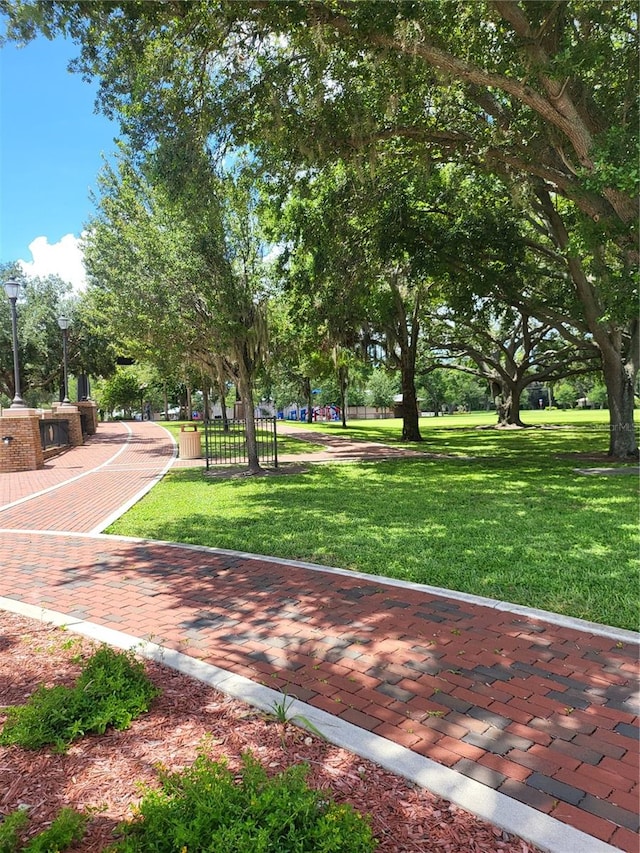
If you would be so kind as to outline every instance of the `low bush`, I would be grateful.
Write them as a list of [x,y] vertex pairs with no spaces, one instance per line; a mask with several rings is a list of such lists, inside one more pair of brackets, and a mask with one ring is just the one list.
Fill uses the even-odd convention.
[[7,718],[0,736],[0,745],[16,744],[28,749],[36,749],[51,744],[58,751],[64,752],[73,741],[89,733],[103,733],[109,725],[119,729],[127,728],[134,719],[147,710],[158,691],[148,678],[141,662],[137,661],[132,652],[118,652],[105,645],[101,647],[89,658],[74,688],[57,685],[49,688],[40,685],[25,705],[4,708]]
[[160,773],[160,790],[148,790],[139,805],[135,819],[121,826],[123,837],[112,849],[115,853],[220,853],[372,853],[377,847],[368,820],[348,805],[336,804],[326,792],[310,789],[306,783],[307,767],[303,765],[292,767],[272,778],[268,778],[264,767],[249,752],[243,756],[243,767],[237,779],[223,762],[216,762],[201,754],[191,767],[181,773]]
[[18,809],[3,817],[0,823],[0,853],[13,853],[19,849],[21,831],[27,826],[29,818],[27,811],[23,809]]
[[86,817],[73,809],[69,808],[63,808],[48,828],[34,837],[29,842],[23,843],[21,839],[21,833],[27,827],[29,819],[27,810],[19,809],[6,816],[0,823],[0,853],[59,853],[81,839],[85,833]]

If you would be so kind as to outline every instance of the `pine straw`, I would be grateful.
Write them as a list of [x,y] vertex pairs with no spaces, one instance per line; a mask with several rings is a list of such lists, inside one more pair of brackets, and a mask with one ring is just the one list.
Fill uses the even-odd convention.
[[[0,817],[25,804],[30,812],[30,835],[44,830],[62,807],[67,806],[90,813],[87,836],[75,849],[88,853],[104,850],[113,840],[118,823],[131,817],[131,807],[141,799],[141,785],[154,785],[158,764],[175,771],[190,765],[203,749],[214,759],[225,759],[231,769],[239,768],[241,754],[249,750],[274,774],[293,764],[305,762],[310,766],[309,785],[330,790],[337,801],[352,803],[358,810],[371,814],[374,833],[379,840],[378,853],[535,853],[535,848],[368,761],[314,737],[291,725],[282,726],[254,709],[160,664],[145,662],[149,676],[162,691],[149,712],[124,731],[109,731],[101,736],[89,736],[74,744],[64,756],[45,749],[29,752],[17,747],[0,747]],[[82,661],[96,646],[90,641],[42,623],[0,612],[0,707],[24,703],[39,684],[74,683],[81,669]],[[0,713],[0,725],[7,719]]]

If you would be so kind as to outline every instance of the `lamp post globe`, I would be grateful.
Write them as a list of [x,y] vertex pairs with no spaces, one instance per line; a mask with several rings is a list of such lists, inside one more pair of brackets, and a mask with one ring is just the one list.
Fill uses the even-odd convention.
[[60,316],[57,321],[60,329],[62,330],[63,348],[63,373],[64,379],[63,400],[60,402],[64,405],[69,404],[68,391],[68,370],[67,341],[67,337],[70,320],[64,316]]
[[20,283],[12,278],[4,282],[4,287],[5,293],[10,304],[12,328],[12,341],[13,355],[14,377],[14,397],[10,408],[14,409],[27,407],[21,396],[21,391],[17,329],[17,319],[16,304],[20,289]]

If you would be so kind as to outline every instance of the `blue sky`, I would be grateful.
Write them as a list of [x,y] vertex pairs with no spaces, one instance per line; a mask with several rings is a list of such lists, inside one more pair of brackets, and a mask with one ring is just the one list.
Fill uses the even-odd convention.
[[94,112],[96,85],[83,82],[81,75],[67,72],[67,64],[78,52],[73,43],[58,39],[52,42],[40,37],[23,48],[10,43],[0,48],[0,262],[25,261],[25,271],[41,275],[56,272],[68,280],[81,278],[76,242],[93,210],[88,191],[96,186],[96,177],[103,163],[103,154],[108,155],[115,150],[114,138],[118,132],[117,125]]

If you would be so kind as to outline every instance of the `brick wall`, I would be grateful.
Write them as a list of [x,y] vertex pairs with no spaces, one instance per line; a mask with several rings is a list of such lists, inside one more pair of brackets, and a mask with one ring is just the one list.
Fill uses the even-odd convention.
[[39,425],[39,418],[36,413],[13,416],[5,411],[0,419],[0,473],[6,473],[40,469],[45,464],[41,445]]

